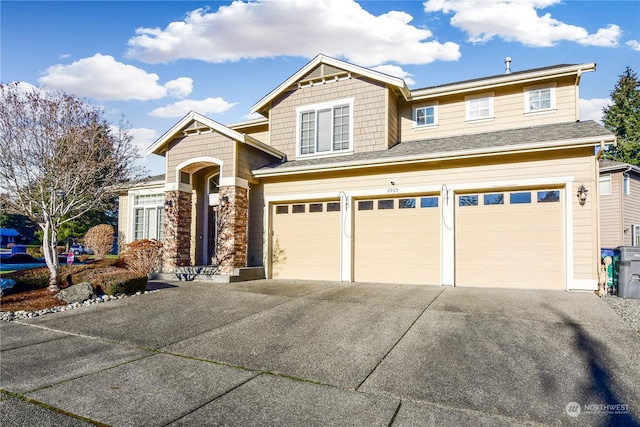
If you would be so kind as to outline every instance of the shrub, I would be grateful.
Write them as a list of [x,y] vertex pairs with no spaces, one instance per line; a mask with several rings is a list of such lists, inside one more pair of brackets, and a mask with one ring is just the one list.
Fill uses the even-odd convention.
[[27,253],[35,258],[39,258],[43,257],[42,249],[41,246],[28,246],[26,250],[27,250]]
[[41,288],[47,287],[49,284],[49,270],[45,267],[40,267],[29,269],[16,271],[2,276],[5,278],[9,278],[16,281],[16,285],[26,289]]
[[109,295],[130,294],[138,292],[145,292],[148,280],[146,274],[142,275],[129,271],[119,270],[121,271],[116,271],[99,274],[91,281],[93,287],[101,293]]
[[114,231],[113,227],[107,224],[101,224],[90,228],[84,236],[84,244],[93,250],[96,259],[104,259],[105,255],[109,254],[112,250],[114,238]]
[[121,255],[123,260],[126,264],[128,269],[138,274],[143,275],[159,270],[161,265],[162,243],[154,239],[150,240],[144,239],[136,240],[128,244],[124,245],[124,249]]

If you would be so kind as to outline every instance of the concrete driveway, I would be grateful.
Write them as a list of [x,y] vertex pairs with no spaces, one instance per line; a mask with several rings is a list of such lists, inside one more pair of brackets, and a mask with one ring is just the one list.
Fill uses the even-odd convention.
[[96,424],[117,426],[214,425],[510,426],[517,425],[638,426],[640,418],[640,333],[633,331],[603,302],[592,293],[571,293],[559,291],[531,291],[266,280],[234,284],[184,283],[151,283],[156,292],[24,321],[0,324],[0,426],[79,426]]

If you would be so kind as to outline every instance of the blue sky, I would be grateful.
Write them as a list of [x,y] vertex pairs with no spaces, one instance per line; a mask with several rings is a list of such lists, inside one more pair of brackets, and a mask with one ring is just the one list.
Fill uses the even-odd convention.
[[[580,88],[581,120],[598,120],[614,86],[627,65],[640,73],[640,1],[481,0],[375,1],[334,0],[192,1],[0,1],[0,82],[21,81],[39,88],[65,90],[104,108],[108,119],[116,124],[122,114],[131,124],[134,141],[142,151],[192,109],[226,125],[248,120],[250,107],[320,53],[404,78],[412,89],[503,73],[505,56],[512,57],[511,70],[516,71],[558,64],[597,63],[597,72],[583,75]],[[164,159],[156,155],[141,160],[151,174],[164,173]]]

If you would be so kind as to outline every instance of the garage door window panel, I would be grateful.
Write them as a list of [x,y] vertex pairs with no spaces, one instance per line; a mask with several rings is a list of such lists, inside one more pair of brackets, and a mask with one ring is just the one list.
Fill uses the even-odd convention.
[[559,202],[560,200],[560,191],[556,190],[552,191],[538,191],[537,194],[537,199],[538,203],[548,203]]
[[294,204],[292,207],[292,213],[296,214],[297,213],[304,213],[306,212],[305,205],[303,204]]
[[383,200],[379,200],[378,203],[378,210],[390,209],[394,209],[394,200],[392,199],[387,199]]
[[358,204],[358,210],[364,211],[362,210],[373,210],[373,201],[359,201]]
[[406,199],[399,199],[399,209],[411,209],[416,207],[416,205],[415,198],[408,198]]
[[478,195],[464,195],[459,197],[459,206],[463,207],[464,206],[477,206],[478,204]]
[[504,203],[504,194],[500,193],[495,193],[497,194],[485,194],[483,197],[483,204],[486,205],[503,205]]
[[279,215],[280,214],[288,214],[289,210],[289,206],[287,205],[278,205],[277,207],[276,205],[275,213]]
[[438,197],[422,197],[420,200],[420,207],[423,208],[437,208],[438,206]]
[[516,192],[514,193],[510,193],[510,204],[530,204],[531,202],[531,193],[529,192]]
[[314,213],[323,212],[323,204],[321,203],[313,203],[309,204],[309,211],[310,213]]

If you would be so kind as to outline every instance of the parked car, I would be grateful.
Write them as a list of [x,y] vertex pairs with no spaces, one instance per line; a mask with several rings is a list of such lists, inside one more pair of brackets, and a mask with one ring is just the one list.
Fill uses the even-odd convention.
[[93,251],[89,248],[81,244],[72,244],[69,250],[71,252],[75,255],[92,255]]

